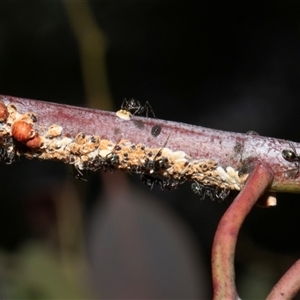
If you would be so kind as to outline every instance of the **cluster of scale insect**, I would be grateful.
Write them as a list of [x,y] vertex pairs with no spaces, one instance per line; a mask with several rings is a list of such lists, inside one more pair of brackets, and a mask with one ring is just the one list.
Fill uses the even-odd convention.
[[[170,176],[166,178],[158,175],[164,173],[170,166],[168,158],[162,156],[162,148],[155,154],[151,151],[148,152],[143,160],[140,164],[133,164],[129,165],[129,170],[128,168],[129,173],[136,174],[140,175],[140,180],[151,190],[155,185],[159,186],[163,190],[172,190],[178,188],[184,181],[172,179]],[[145,146],[141,146],[141,150],[145,150]],[[135,150],[136,147],[133,145],[131,150]]]
[[75,179],[86,181],[89,175],[89,174],[98,172],[99,171],[110,172],[114,172],[118,169],[119,161],[119,157],[116,153],[112,152],[103,157],[101,156],[97,156],[94,158],[82,163],[82,167],[81,169],[75,165],[73,165],[73,175]]
[[220,188],[219,186],[205,185],[197,181],[194,181],[191,185],[191,187],[192,191],[200,197],[200,200],[204,200],[206,197],[212,200],[212,201],[216,200],[220,201],[220,202],[224,200],[228,197],[230,193],[230,189],[224,188]]
[[180,179],[175,179],[169,176],[165,177],[159,175],[162,174],[170,167],[170,163],[168,158],[162,156],[162,150],[165,146],[168,140],[167,140],[165,144],[155,155],[151,152],[147,153],[147,157],[143,163],[139,171],[141,181],[151,190],[153,189],[154,185],[158,186],[163,190],[173,190],[179,188],[182,184],[186,182],[186,178]]
[[[139,175],[142,182],[151,190],[152,190],[155,185],[159,186],[163,190],[172,190],[176,189],[181,185],[186,182],[187,178],[183,177],[174,178],[169,175],[166,176],[166,170],[171,166],[170,162],[168,158],[162,156],[162,150],[166,145],[170,136],[170,134],[164,145],[156,154],[151,151],[146,154],[145,158],[137,163],[129,164],[129,168],[127,169],[130,173]],[[117,115],[123,119],[129,120],[132,115],[144,116],[148,117],[149,111],[155,119],[156,117],[152,108],[148,101],[146,101],[144,106],[137,100],[132,98],[128,99],[125,98],[122,103],[121,110],[117,112]],[[161,132],[162,129],[160,125],[154,125],[151,130],[151,135],[156,138]],[[127,153],[125,158],[122,162],[126,164],[128,156]],[[135,147],[134,145],[131,147]]]
[[107,155],[103,156],[98,155],[80,164],[80,168],[75,164],[73,164],[73,174],[76,179],[87,180],[88,175],[93,172],[96,172],[101,170],[105,172],[113,172],[119,169],[127,170],[131,174],[139,175],[141,180],[148,188],[152,189],[155,184],[163,190],[172,190],[177,188],[186,181],[162,176],[162,174],[171,166],[167,157],[162,156],[162,150],[164,147],[158,150],[148,150],[142,145],[137,145],[123,146],[123,141],[113,146],[111,151],[109,151]]
[[[167,142],[159,149],[148,149],[144,146],[131,144],[127,145],[126,141],[122,141],[114,145],[110,145],[111,149],[106,155],[98,155],[80,164],[80,169],[75,163],[73,174],[76,179],[86,180],[89,173],[101,170],[105,172],[113,172],[119,169],[126,170],[131,174],[135,174],[139,176],[141,181],[151,190],[156,186],[163,190],[173,190],[178,188],[190,179],[184,172],[180,174],[178,170],[175,177],[175,170],[169,174],[170,170],[174,169],[174,163],[170,157],[164,154],[171,152],[166,150],[165,146]],[[221,200],[225,199],[229,192],[227,189],[221,189],[208,185],[203,185],[195,181],[192,186],[195,193],[200,194],[201,199],[208,195],[212,200],[216,199]],[[176,153],[176,159],[182,160],[181,153]],[[188,167],[188,162],[182,164],[184,170]]]
[[[43,141],[43,146],[44,152],[37,151],[34,155],[41,159],[55,159],[60,160],[73,166],[73,174],[76,179],[87,180],[90,173],[94,173],[99,171],[110,172],[121,170],[138,175],[144,184],[151,189],[155,186],[159,187],[163,190],[173,190],[178,188],[188,180],[195,179],[192,187],[195,193],[199,194],[201,199],[206,196],[212,199],[224,200],[230,191],[225,188],[221,189],[217,187],[212,182],[214,178],[213,173],[217,163],[213,161],[193,161],[191,164],[183,151],[172,151],[165,147],[170,136],[168,138],[160,149],[150,149],[141,144],[136,145],[127,140],[120,140],[115,144],[108,140],[102,139],[98,136],[90,136],[80,132],[73,140],[67,137],[57,138],[61,134],[61,129],[53,125],[48,131]],[[199,177],[196,182],[195,174]],[[224,171],[222,175],[229,173]],[[203,179],[204,185],[200,184]]]

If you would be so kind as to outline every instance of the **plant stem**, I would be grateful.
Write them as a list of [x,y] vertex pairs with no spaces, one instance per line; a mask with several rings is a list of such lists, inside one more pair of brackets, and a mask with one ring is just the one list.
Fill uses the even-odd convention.
[[235,199],[223,216],[220,221],[214,239],[212,251],[212,272],[214,296],[214,300],[220,299],[238,299],[238,296],[235,285],[234,259],[236,242],[240,228],[245,218],[257,201],[259,197],[263,194],[271,183],[273,178],[272,171],[266,166],[259,163],[250,175],[243,189]]
[[[63,128],[62,135],[73,138],[79,133],[84,133],[88,135],[96,135],[113,143],[117,143],[124,139],[128,140],[133,144],[143,144],[147,147],[155,149],[166,147],[175,151],[183,151],[190,160],[212,160],[224,169],[229,166],[239,171],[239,175],[248,174],[260,163],[269,167],[274,172],[274,180],[269,189],[276,192],[300,192],[300,177],[297,171],[298,166],[284,159],[282,155],[282,150],[291,148],[291,142],[285,140],[255,135],[228,132],[175,122],[135,116],[129,121],[125,121],[117,117],[115,113],[111,112],[27,99],[8,96],[0,96],[0,101],[7,105],[16,104],[19,113],[34,112],[37,118],[34,128],[41,136],[51,124],[57,124]],[[158,136],[151,135],[151,129],[155,124],[163,128]],[[300,144],[293,143],[296,149],[300,148]]]
[[284,300],[293,299],[296,294],[300,289],[300,259],[293,264],[293,265],[282,277],[279,281],[273,288],[271,292],[266,299],[269,300]]

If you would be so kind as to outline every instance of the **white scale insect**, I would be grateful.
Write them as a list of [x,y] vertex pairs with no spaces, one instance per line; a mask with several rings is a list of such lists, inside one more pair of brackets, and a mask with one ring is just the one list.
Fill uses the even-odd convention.
[[132,115],[129,111],[121,109],[122,110],[118,110],[116,113],[116,114],[120,119],[128,121],[129,120],[132,118]]

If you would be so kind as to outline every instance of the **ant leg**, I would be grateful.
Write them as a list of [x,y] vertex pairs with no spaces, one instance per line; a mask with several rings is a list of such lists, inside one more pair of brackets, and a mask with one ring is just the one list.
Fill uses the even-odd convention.
[[156,158],[161,155],[162,151],[163,148],[165,148],[165,147],[167,144],[171,134],[171,132],[168,137],[163,146],[163,147],[161,147],[154,157],[153,160],[154,162]]
[[148,111],[149,109],[152,114],[155,119],[156,117],[152,108],[152,107],[148,101],[146,101],[145,103],[144,110],[145,108],[146,117],[148,117]]
[[293,170],[297,170],[297,171],[294,176],[295,178],[298,177],[300,170],[300,163],[299,162],[295,162],[296,167],[297,168]]
[[87,181],[87,171],[85,170],[81,170],[74,165],[72,166],[73,168],[73,174],[74,178],[78,180]]
[[156,179],[149,175],[141,174],[140,178],[143,183],[151,190],[152,190],[156,181]]
[[126,107],[128,102],[126,97],[125,99],[124,97],[124,99],[121,105],[121,109],[125,109],[125,107]]

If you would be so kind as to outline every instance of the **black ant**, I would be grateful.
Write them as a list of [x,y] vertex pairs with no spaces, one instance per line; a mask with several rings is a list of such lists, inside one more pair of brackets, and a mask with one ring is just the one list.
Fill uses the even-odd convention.
[[140,177],[141,181],[151,190],[153,189],[154,184],[158,185],[163,190],[165,190],[166,189],[171,191],[172,190],[179,188],[179,186],[186,182],[186,180],[181,181],[177,180],[174,180],[169,178],[166,180],[156,177],[151,177],[153,176],[149,175],[142,174]]
[[116,168],[117,170],[119,163],[120,165],[120,160],[119,155],[116,154],[115,151],[119,151],[123,148],[118,144],[120,143],[116,143],[114,147],[111,152],[107,154],[105,158],[106,160],[106,164],[104,167],[104,172],[108,172],[106,171],[112,172],[116,171]]
[[[162,150],[166,145],[169,139],[170,135],[169,135],[166,141],[163,146],[156,154],[153,159],[146,159],[143,165],[144,171],[144,173],[148,173],[150,174],[159,172],[168,168],[169,165],[168,160],[166,157],[163,157],[159,159],[155,159],[160,156],[162,152]],[[152,156],[152,153],[149,153],[148,156]]]
[[117,167],[120,162],[119,160],[119,156],[116,154],[112,152],[110,153],[106,156],[106,159],[107,165],[104,169],[105,173],[108,169],[108,171],[112,172],[116,171]]
[[77,167],[74,165],[72,165],[73,169],[73,174],[74,178],[78,180],[87,181],[88,173],[88,171],[86,170],[81,170]]
[[156,117],[152,108],[148,101],[146,101],[144,106],[142,106],[140,102],[137,100],[133,98],[130,98],[128,101],[127,98],[124,98],[124,99],[121,106],[121,110],[129,111],[132,115],[137,115],[141,116],[144,115],[148,118],[149,110],[155,119]]
[[107,165],[107,163],[106,159],[100,156],[97,156],[93,161],[89,161],[87,167],[88,170],[94,172],[96,172],[102,169],[106,169]]
[[153,188],[154,184],[158,184],[159,179],[151,176],[149,175],[142,174],[141,173],[140,178],[143,184],[144,183],[151,191]]
[[207,191],[204,185],[199,183],[200,182],[194,181],[191,185],[191,189],[192,189],[194,193],[200,196],[200,200],[204,200],[204,199],[206,195],[206,191]]
[[162,190],[164,190],[166,189],[171,191],[172,190],[179,188],[179,186],[180,186],[186,182],[186,179],[180,180],[182,181],[168,178],[168,180],[164,180],[161,182],[159,184]]
[[230,189],[226,188],[221,188],[217,187],[215,190],[215,199],[216,197],[219,201],[223,201],[230,193]]
[[119,165],[119,157],[117,154],[113,153],[109,153],[104,157],[96,157],[93,161],[85,162],[83,165],[84,170],[81,170],[73,164],[73,174],[74,178],[79,180],[86,181],[88,176],[90,172],[96,172],[100,170],[102,170],[105,172],[109,171],[110,172],[114,172],[117,168],[118,163]]
[[207,197],[209,197],[213,202],[216,198],[217,199],[220,201],[222,201],[229,195],[230,191],[230,190],[225,188],[223,189],[219,187],[206,186],[202,184],[197,181],[194,181],[191,186],[191,188],[196,195],[197,193],[200,197],[200,200],[204,200],[206,196]]
[[143,173],[142,172],[142,167],[138,165],[131,165],[130,168],[130,173],[139,174]]
[[[15,161],[15,147],[13,138],[10,136],[6,135],[0,138],[1,145],[0,148],[0,161],[6,164],[10,164]],[[11,152],[7,150],[10,148],[12,148]]]
[[[105,172],[109,171],[110,172],[114,172],[117,168],[118,164],[120,163],[119,158],[119,156],[113,152],[109,152],[104,158],[100,155],[99,155],[92,160],[83,163],[83,170],[81,170],[77,167],[73,165],[73,176],[77,179],[81,180],[86,181],[90,171],[92,172],[96,172],[100,170],[102,170]],[[116,150],[120,150],[121,148],[118,144],[114,147],[113,151]]]
[[162,158],[155,160],[156,157],[160,155],[159,151],[154,158],[152,159],[154,160],[147,159],[143,165],[144,171],[146,173],[150,173],[150,174],[159,172],[160,171],[167,169],[169,165],[168,164],[168,159],[166,158]]
[[295,177],[297,176],[300,170],[300,155],[298,155],[296,150],[293,144],[290,141],[290,145],[292,149],[292,150],[288,149],[284,149],[282,152],[282,155],[285,160],[289,162],[294,162],[296,165],[297,169],[290,170],[290,171],[297,170],[297,174],[296,172]]

